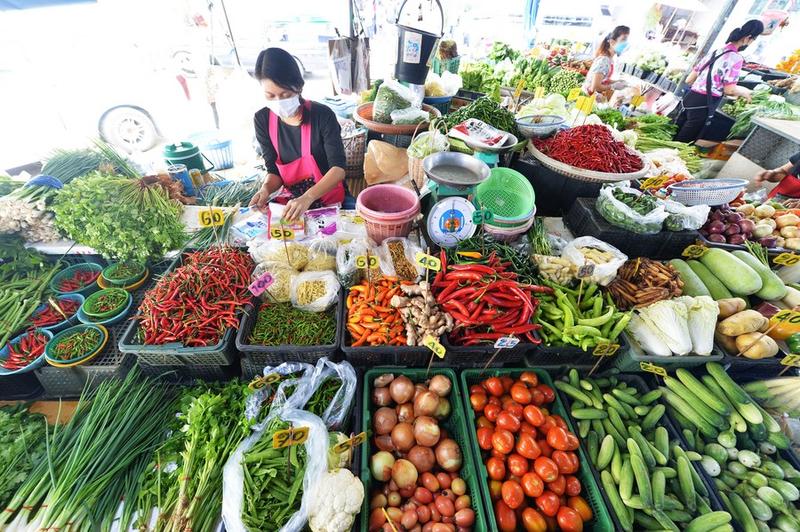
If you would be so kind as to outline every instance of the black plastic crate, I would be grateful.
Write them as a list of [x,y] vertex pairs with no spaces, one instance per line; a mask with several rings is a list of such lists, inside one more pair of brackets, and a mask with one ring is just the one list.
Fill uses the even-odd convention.
[[534,350],[526,355],[526,362],[529,367],[561,367],[592,368],[597,363],[599,358],[603,359],[598,367],[598,371],[603,371],[614,366],[614,358],[627,351],[630,347],[624,336],[620,335],[616,340],[620,346],[614,356],[594,356],[592,350],[584,351],[574,346],[546,346],[543,342]]
[[243,356],[243,371],[245,366],[244,358],[247,358],[248,369],[260,367],[255,374],[260,374],[260,369],[266,366],[275,365],[288,361],[305,362],[313,365],[322,357],[334,359],[337,353],[343,327],[342,314],[339,310],[344,304],[344,290],[340,290],[337,302],[334,306],[334,317],[336,321],[336,329],[333,344],[314,346],[287,345],[275,346],[265,346],[248,343],[261,304],[249,305],[245,308],[235,340],[236,347]]
[[20,374],[0,377],[0,400],[28,400],[35,399],[43,395],[44,391],[42,386],[33,371]]
[[448,366],[456,368],[483,368],[491,360],[489,367],[501,367],[511,364],[518,365],[523,362],[526,354],[535,350],[538,346],[529,342],[520,341],[515,347],[504,349],[495,349],[492,344],[476,346],[458,346],[452,345],[446,335],[442,339],[442,345],[447,349],[448,353],[445,358]]

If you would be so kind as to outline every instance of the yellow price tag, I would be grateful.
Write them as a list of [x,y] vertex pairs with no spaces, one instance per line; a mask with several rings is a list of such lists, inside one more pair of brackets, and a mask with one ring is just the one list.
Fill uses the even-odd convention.
[[671,176],[667,175],[663,175],[665,176],[652,177],[644,180],[640,185],[641,189],[655,189],[657,190],[663,187],[663,185],[671,179]]
[[266,384],[272,384],[279,381],[281,379],[281,375],[277,373],[270,373],[263,378],[263,382]]
[[346,452],[350,449],[359,445],[365,442],[367,437],[366,432],[362,432],[346,440],[341,442],[334,446],[332,450],[337,454],[340,454]]
[[567,101],[573,101],[577,100],[581,93],[581,87],[577,87],[570,90],[567,96]]
[[357,215],[352,218],[352,222],[356,224],[364,224],[364,220],[363,217]]
[[667,377],[667,373],[666,369],[660,366],[656,365],[652,363],[642,361],[640,364],[640,369],[645,372],[649,372],[657,375],[662,377]]
[[782,365],[794,367],[800,367],[800,354],[791,354],[785,356],[780,362]]
[[225,215],[223,210],[218,208],[207,208],[209,209],[204,209],[198,212],[198,221],[202,227],[211,227],[220,226],[225,223]]
[[585,114],[591,114],[596,100],[596,95],[594,94],[590,97],[585,98],[582,104],[578,104],[579,109]]
[[277,240],[293,240],[295,236],[294,230],[281,227],[273,227],[270,231],[270,238]]
[[415,260],[416,264],[424,268],[435,271],[440,271],[441,267],[441,263],[440,259],[433,256],[425,253],[421,251],[416,252]]
[[636,108],[644,101],[644,97],[640,95],[639,95],[632,97],[631,102],[632,108]]
[[545,94],[545,88],[541,86],[535,88],[534,93],[534,97],[538,99],[544,98]]
[[368,257],[365,255],[361,255],[356,257],[355,265],[359,269],[366,269],[369,263],[369,269],[374,269],[378,268],[379,264],[379,259],[377,256],[371,255]]
[[698,259],[707,253],[708,249],[707,247],[702,245],[697,244],[693,244],[686,247],[682,252],[682,256],[692,259]]
[[775,314],[772,318],[773,319],[780,322],[787,322],[793,324],[800,324],[800,312],[795,311],[790,309],[784,309]]
[[612,356],[616,353],[620,346],[619,344],[613,343],[601,343],[596,345],[593,351],[593,356]]
[[778,255],[773,259],[773,263],[778,265],[787,266],[792,266],[800,262],[800,255],[795,254],[786,252],[788,253],[782,253]]
[[297,428],[292,428],[275,432],[273,436],[273,448],[277,449],[294,445],[298,445],[303,443],[307,440],[309,433],[309,427],[301,427]]
[[514,93],[514,96],[513,96],[515,100],[519,99],[520,95],[523,90],[525,85],[525,81],[524,79],[520,79],[516,86]]
[[426,336],[423,340],[423,345],[431,350],[434,354],[440,358],[445,358],[446,350],[437,339],[431,336]]

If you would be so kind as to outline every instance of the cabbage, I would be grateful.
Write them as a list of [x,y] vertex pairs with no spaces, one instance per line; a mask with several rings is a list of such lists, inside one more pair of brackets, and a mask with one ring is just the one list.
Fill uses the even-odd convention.
[[540,98],[534,99],[525,105],[517,112],[516,117],[519,118],[532,115],[550,115],[559,116],[566,119],[570,116],[566,106],[566,101],[560,94],[552,94],[544,98]]
[[663,300],[655,303],[640,310],[639,315],[642,319],[673,353],[677,355],[686,355],[692,351],[692,339],[689,331],[688,320],[688,310],[684,304],[670,300]]
[[715,329],[719,312],[719,306],[710,296],[702,296],[694,297],[684,296],[673,300],[683,304],[686,308],[688,312],[688,326],[693,348],[692,352],[697,355],[706,356],[710,354],[713,348],[714,336]]
[[566,98],[562,95],[558,93],[552,93],[545,97],[544,101],[547,106],[551,108],[557,108],[566,107]]
[[657,334],[637,315],[633,314],[629,323],[627,329],[645,352],[651,356],[670,356],[672,353],[669,348],[665,345]]

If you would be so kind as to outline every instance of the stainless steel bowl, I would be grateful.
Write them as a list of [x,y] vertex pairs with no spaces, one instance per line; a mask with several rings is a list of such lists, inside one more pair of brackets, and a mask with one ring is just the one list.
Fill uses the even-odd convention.
[[[485,163],[472,156],[456,152],[439,152],[427,156],[423,161],[423,169],[428,178],[439,184],[460,188],[466,188],[476,185],[489,178],[490,170]],[[441,172],[446,168],[447,172]]]
[[516,122],[518,128],[524,137],[529,138],[540,138],[548,136],[558,130],[565,121],[562,117],[554,115],[530,115],[519,118]]

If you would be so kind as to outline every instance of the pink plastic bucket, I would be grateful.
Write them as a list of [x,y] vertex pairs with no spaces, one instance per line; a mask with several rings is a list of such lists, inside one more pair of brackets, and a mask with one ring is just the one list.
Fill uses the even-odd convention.
[[413,221],[420,212],[420,203],[418,197],[413,191],[401,186],[389,184],[381,184],[366,188],[357,196],[356,209],[360,216],[364,219],[368,236],[378,244],[388,237],[405,237],[410,233]]

